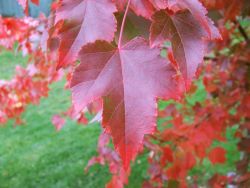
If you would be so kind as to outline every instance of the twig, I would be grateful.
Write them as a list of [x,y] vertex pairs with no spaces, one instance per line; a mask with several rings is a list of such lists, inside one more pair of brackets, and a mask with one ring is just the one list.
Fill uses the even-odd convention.
[[123,33],[126,19],[130,4],[130,1],[132,0],[128,0],[127,6],[125,11],[124,16],[123,18],[121,27],[120,32],[118,43],[118,49],[120,49],[121,48],[122,38]]
[[247,43],[248,42],[250,41],[248,36],[245,30],[241,25],[239,22],[236,21],[234,22],[237,26],[238,24],[238,27],[239,31]]

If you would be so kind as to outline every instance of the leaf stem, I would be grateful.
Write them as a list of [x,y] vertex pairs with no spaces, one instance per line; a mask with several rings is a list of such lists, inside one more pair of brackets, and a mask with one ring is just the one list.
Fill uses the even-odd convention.
[[121,27],[120,32],[118,43],[118,49],[120,49],[121,48],[122,38],[124,30],[125,23],[126,19],[130,4],[131,0],[128,0],[127,6],[124,14]]

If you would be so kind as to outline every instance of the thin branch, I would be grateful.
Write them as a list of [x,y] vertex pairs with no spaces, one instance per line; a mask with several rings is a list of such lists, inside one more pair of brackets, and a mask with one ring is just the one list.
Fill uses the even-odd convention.
[[249,42],[249,38],[246,32],[242,26],[240,24],[239,26],[239,30],[242,35],[247,42]]
[[247,43],[248,42],[250,41],[248,36],[245,30],[241,25],[239,22],[236,21],[234,22],[237,26],[238,24],[238,27],[239,31]]
[[214,57],[211,57],[205,56],[204,59],[205,60],[218,61],[218,58]]
[[128,0],[127,6],[125,11],[124,16],[123,18],[121,27],[120,32],[118,43],[118,49],[120,49],[122,41],[122,37],[124,29],[126,19],[130,4],[131,0]]

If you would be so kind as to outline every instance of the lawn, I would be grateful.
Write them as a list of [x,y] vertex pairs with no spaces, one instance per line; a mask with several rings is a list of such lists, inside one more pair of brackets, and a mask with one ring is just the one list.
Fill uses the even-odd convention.
[[[102,188],[110,178],[108,167],[97,165],[91,168],[89,172],[85,174],[84,169],[89,159],[96,154],[97,140],[101,130],[99,123],[84,125],[80,125],[68,119],[66,125],[60,132],[56,132],[51,122],[52,115],[65,111],[70,105],[70,92],[64,90],[64,81],[52,84],[49,97],[42,99],[39,106],[30,105],[27,110],[23,115],[24,125],[15,127],[11,121],[0,129],[0,188],[76,188],[80,187],[89,188]],[[228,151],[227,158],[227,164],[212,166],[207,159],[201,164],[193,169],[190,173],[194,175],[202,175],[202,184],[215,173],[223,173],[235,171],[235,163],[239,158],[239,152],[237,152],[237,140],[232,136],[237,128],[237,125],[227,130],[227,142],[222,144],[218,143],[214,144],[221,145]],[[20,54],[14,55],[11,52],[0,52],[0,79],[10,79],[14,72],[14,67],[18,64],[24,67],[28,58],[23,58]],[[128,188],[140,188],[143,181],[147,176],[147,154],[145,153],[138,157],[132,168],[132,174],[130,177]],[[203,101],[206,97],[206,92],[200,81],[198,90],[193,96],[187,96],[190,105]]]
[[[89,188],[102,188],[110,178],[108,167],[103,167],[99,165],[93,166],[87,174],[83,171],[89,159],[96,154],[96,149],[98,136],[101,130],[99,124],[92,124],[84,126],[77,124],[71,120],[67,120],[66,126],[60,132],[56,132],[50,120],[54,114],[62,112],[70,106],[70,92],[64,90],[64,81],[53,84],[48,98],[44,98],[38,106],[31,105],[23,115],[23,119],[26,125],[14,127],[12,121],[0,129],[0,188],[76,188],[80,187]],[[17,64],[25,65],[26,59],[19,55],[14,55],[9,52],[1,52],[0,57],[0,79],[9,79],[14,73],[14,69]],[[140,187],[143,179],[146,175],[146,156],[141,156],[135,163],[128,187],[135,188]]]

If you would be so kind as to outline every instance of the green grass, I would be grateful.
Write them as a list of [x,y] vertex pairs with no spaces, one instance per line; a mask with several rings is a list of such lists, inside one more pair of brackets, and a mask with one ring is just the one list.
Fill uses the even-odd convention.
[[[55,129],[51,123],[51,119],[54,114],[65,111],[70,104],[70,92],[63,89],[64,81],[51,85],[51,90],[48,98],[42,99],[40,105],[36,106],[30,105],[27,110],[23,115],[23,119],[26,125],[15,127],[11,121],[6,125],[0,129],[0,188],[76,188],[80,187],[89,188],[102,188],[111,177],[107,166],[103,167],[99,165],[93,166],[87,174],[83,171],[89,159],[96,154],[97,140],[101,130],[99,124],[84,125],[78,125],[71,120],[67,120],[66,126],[60,132],[56,132]],[[9,52],[2,52],[0,55],[0,79],[9,79],[14,73],[13,68],[20,63],[25,66],[26,58],[22,59],[21,55],[15,56]],[[141,155],[135,163],[128,187],[135,188],[140,187],[144,177],[146,176],[146,156]]]
[[26,64],[28,57],[24,57],[19,53],[12,54],[14,53],[7,51],[5,51],[0,48],[0,79],[11,79],[15,72],[15,68],[17,64],[18,65],[24,67]]

